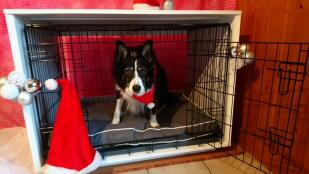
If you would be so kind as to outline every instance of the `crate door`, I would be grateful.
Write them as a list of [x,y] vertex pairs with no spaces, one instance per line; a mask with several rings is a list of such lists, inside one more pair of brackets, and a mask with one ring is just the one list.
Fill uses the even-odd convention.
[[[55,79],[63,77],[62,66],[60,57],[59,44],[58,40],[59,32],[37,27],[31,26],[26,26],[24,30],[25,30],[28,57],[30,76],[32,78],[38,79],[43,85],[44,81],[51,78]],[[49,137],[52,130],[54,121],[60,98],[60,90],[49,91],[43,86],[41,91],[36,94],[34,102],[36,114],[39,122],[40,136],[42,147],[42,154],[46,157],[49,145]]]
[[237,62],[241,62],[246,63],[239,70],[236,65],[234,69],[237,74],[234,85],[235,91],[233,122],[233,134],[232,139],[234,151],[229,154],[266,173],[298,173],[296,169],[291,166],[291,153],[293,146],[294,137],[297,124],[297,119],[302,91],[304,81],[306,73],[306,66],[308,58],[309,44],[281,43],[245,43],[251,47],[246,53],[252,52],[255,55],[253,61],[242,58],[246,57],[239,55],[239,58],[233,58]]

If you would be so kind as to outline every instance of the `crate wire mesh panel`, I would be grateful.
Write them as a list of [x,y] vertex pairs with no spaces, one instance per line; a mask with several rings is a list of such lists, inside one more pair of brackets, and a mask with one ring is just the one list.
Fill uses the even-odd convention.
[[[155,151],[161,148],[173,147],[178,148],[187,144],[207,144],[215,149],[233,145],[233,150],[226,153],[257,168],[266,173],[288,173],[291,153],[293,145],[298,109],[305,75],[309,48],[309,44],[279,43],[246,43],[255,56],[254,61],[239,56],[231,57],[231,47],[239,44],[230,42],[230,31],[229,24],[207,24],[203,25],[117,25],[74,25],[26,26],[25,30],[31,76],[43,81],[49,78],[68,78],[75,86],[79,94],[90,134],[90,138],[95,147],[102,152],[103,156],[118,154],[129,154],[139,151]],[[170,90],[178,94],[182,94],[178,102],[185,101],[182,110],[176,107],[178,111],[182,116],[183,125],[177,127],[184,128],[183,132],[167,135],[161,132],[148,132],[152,136],[138,133],[149,130],[146,126],[137,130],[132,139],[101,144],[94,140],[99,133],[105,131],[100,129],[92,129],[98,125],[97,120],[92,118],[92,106],[98,103],[105,109],[113,110],[115,100],[111,66],[113,61],[115,40],[122,40],[128,45],[133,46],[142,44],[146,39],[152,39],[154,43],[154,49],[157,58],[166,71]],[[44,89],[36,96],[35,105],[40,125],[41,136],[44,152],[48,152],[48,143],[61,91],[48,91]],[[169,123],[167,130],[173,130],[176,126],[172,129]],[[105,136],[99,140],[109,141]],[[216,124],[204,124],[212,122]]]
[[299,173],[302,169],[289,167],[291,162],[291,152],[293,145],[295,131],[297,124],[297,119],[299,107],[306,71],[306,67],[308,59],[309,45],[300,43],[248,43],[255,55],[254,63],[243,68],[237,72],[237,78],[235,96],[233,135],[239,134],[238,139],[234,141],[238,144],[233,156],[267,173],[271,172],[276,173]]

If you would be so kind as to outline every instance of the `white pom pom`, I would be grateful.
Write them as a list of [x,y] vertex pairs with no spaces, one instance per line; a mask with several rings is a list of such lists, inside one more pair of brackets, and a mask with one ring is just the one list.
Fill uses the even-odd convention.
[[248,44],[241,44],[239,49],[240,49],[241,52],[244,53],[248,51],[249,51],[250,48]]
[[22,88],[23,87],[26,80],[25,76],[22,74],[16,71],[13,71],[9,73],[8,78],[8,83],[13,84],[20,88]]
[[19,104],[24,105],[28,105],[32,103],[33,99],[32,95],[29,93],[25,91],[22,91],[18,96],[17,100]]
[[147,106],[150,110],[151,109],[155,107],[155,104],[154,103],[151,103],[147,104]]
[[0,92],[1,97],[5,98],[6,99],[11,100],[15,99],[18,95],[19,93],[19,89],[17,88],[18,87],[12,84],[5,84],[1,87]]
[[45,81],[45,87],[49,90],[53,90],[57,89],[58,85],[57,81],[53,79],[49,79]]

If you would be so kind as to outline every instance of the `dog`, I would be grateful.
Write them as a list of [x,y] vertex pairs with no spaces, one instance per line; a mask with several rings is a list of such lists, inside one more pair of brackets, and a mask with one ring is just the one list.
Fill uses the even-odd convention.
[[116,89],[116,95],[117,99],[112,124],[119,124],[122,113],[129,113],[137,115],[143,114],[149,117],[149,122],[151,127],[158,127],[159,125],[157,118],[157,110],[164,106],[168,98],[168,91],[166,74],[163,68],[156,59],[153,48],[153,40],[148,40],[142,45],[134,47],[128,47],[121,41],[116,41],[116,46],[114,62],[113,72]]

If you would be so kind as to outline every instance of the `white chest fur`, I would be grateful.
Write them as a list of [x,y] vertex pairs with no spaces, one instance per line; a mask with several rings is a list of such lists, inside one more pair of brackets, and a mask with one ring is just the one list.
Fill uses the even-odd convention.
[[127,104],[126,109],[126,111],[132,114],[140,114],[144,113],[144,106],[145,106],[144,104],[137,101],[130,96],[128,95],[124,92],[122,94],[123,99],[125,100]]

